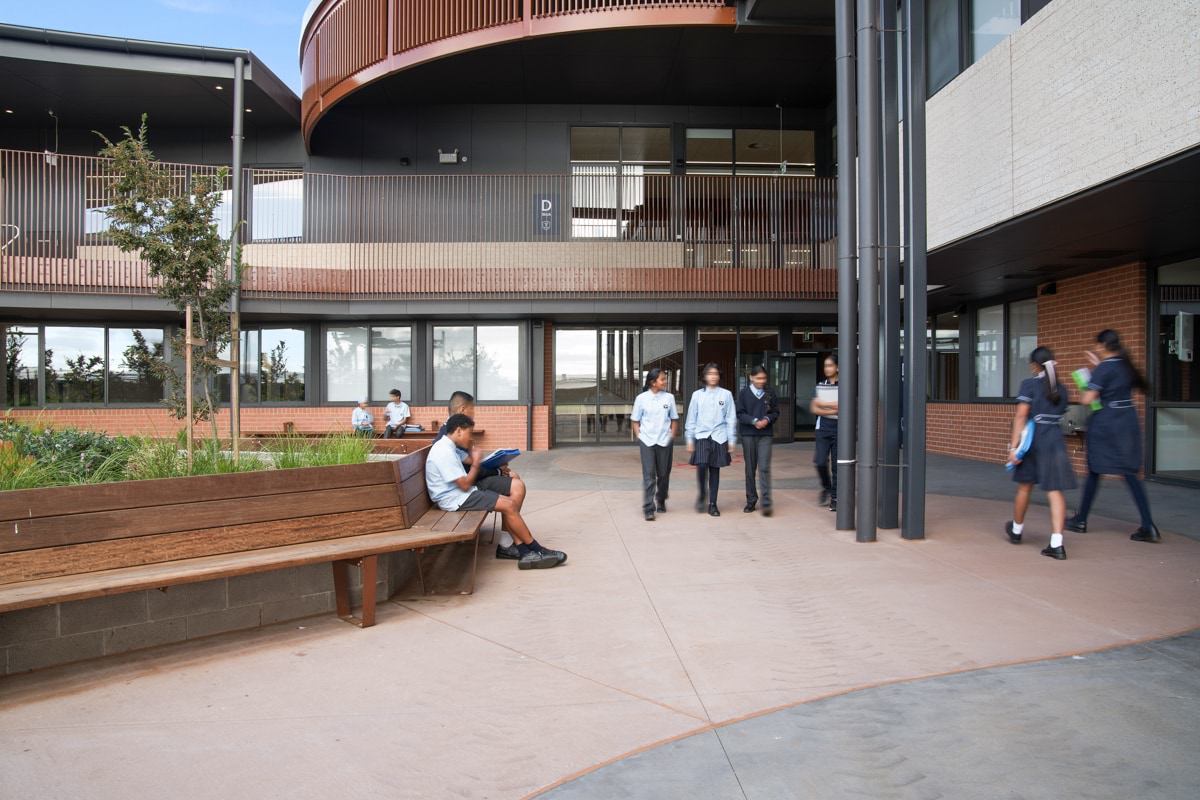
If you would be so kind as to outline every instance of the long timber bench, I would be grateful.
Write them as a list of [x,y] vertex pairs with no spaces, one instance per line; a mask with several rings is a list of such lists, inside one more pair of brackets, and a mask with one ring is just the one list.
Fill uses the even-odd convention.
[[[377,556],[397,551],[414,550],[422,591],[427,592],[425,548],[461,542],[476,543],[486,512],[445,512],[431,507],[423,474],[428,448],[395,460],[336,467],[320,467],[0,492],[0,612],[248,574],[317,563],[332,564],[337,614],[342,619],[367,628],[375,623]],[[359,616],[351,614],[349,566],[362,570],[362,607]],[[473,592],[476,560],[472,554],[469,590]]]

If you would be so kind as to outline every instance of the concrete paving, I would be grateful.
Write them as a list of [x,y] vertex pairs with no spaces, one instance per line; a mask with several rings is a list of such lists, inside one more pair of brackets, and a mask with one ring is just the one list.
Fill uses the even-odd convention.
[[[636,452],[628,448],[527,454],[520,465],[531,488],[526,514],[540,540],[571,553],[568,565],[546,572],[519,572],[513,563],[482,558],[476,594],[470,597],[398,597],[382,607],[376,628],[359,630],[325,617],[0,680],[0,797],[329,797],[355,793],[397,798],[513,798],[531,795],[626,755],[698,733],[713,788],[759,786],[754,797],[778,797],[771,780],[802,780],[791,773],[773,773],[763,749],[762,775],[731,768],[743,762],[717,756],[714,727],[801,703],[881,703],[875,712],[849,711],[845,737],[868,736],[862,725],[936,727],[940,718],[913,716],[921,701],[888,701],[881,689],[845,694],[868,687],[1128,644],[1200,627],[1200,544],[1165,528],[1161,545],[1133,544],[1127,523],[1093,516],[1093,534],[1067,536],[1068,562],[1038,556],[1048,536],[1045,508],[1032,510],[1023,546],[1010,546],[1001,532],[1009,501],[930,495],[928,542],[903,542],[893,530],[869,546],[833,529],[834,515],[813,503],[815,486],[804,445],[778,449],[776,516],[743,515],[740,470],[726,470],[720,519],[691,512],[692,476],[679,467],[668,513],[651,524],[641,519]],[[972,761],[1037,726],[1034,710],[1008,728],[999,710],[974,729]],[[1153,703],[1137,713],[1181,737],[1195,736],[1197,722],[1161,715]],[[950,759],[928,784],[949,797],[959,796]],[[965,689],[971,708],[1007,693]],[[860,763],[848,759],[839,785],[855,788]],[[1023,754],[1049,752],[1058,743],[1040,734]],[[878,796],[933,797],[900,785]],[[1077,760],[1087,740],[1067,739],[1063,751]],[[1079,703],[1103,706],[1106,696],[1078,690]],[[1103,715],[1066,722],[1068,728],[1101,725]],[[1028,768],[1033,784],[1049,769],[1045,763]],[[749,739],[740,759],[762,750]]]

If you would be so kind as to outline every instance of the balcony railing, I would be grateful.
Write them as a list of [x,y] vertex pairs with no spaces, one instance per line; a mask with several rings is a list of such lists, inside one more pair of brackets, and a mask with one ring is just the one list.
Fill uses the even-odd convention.
[[[347,176],[284,170],[245,170],[244,291],[247,297],[368,299],[458,297],[741,297],[826,298],[835,292],[835,203],[833,179],[774,175],[657,175],[633,167],[593,166],[570,175]],[[156,289],[144,263],[112,245],[105,215],[108,179],[103,159],[0,150],[0,289],[15,291],[150,294]],[[182,192],[194,176],[214,173],[212,166],[168,164]],[[231,190],[218,210],[221,234],[229,236]]]

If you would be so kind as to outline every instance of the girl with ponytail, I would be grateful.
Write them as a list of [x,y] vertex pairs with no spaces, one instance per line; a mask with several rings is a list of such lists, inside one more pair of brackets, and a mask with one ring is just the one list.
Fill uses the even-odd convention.
[[1087,519],[1098,488],[1101,475],[1120,475],[1124,477],[1137,506],[1141,520],[1140,526],[1130,537],[1133,541],[1153,543],[1160,541],[1160,534],[1153,522],[1147,496],[1138,476],[1142,461],[1141,431],[1132,397],[1133,388],[1148,393],[1149,387],[1141,372],[1133,365],[1116,331],[1107,328],[1097,335],[1094,351],[1085,353],[1094,366],[1081,402],[1086,405],[1099,401],[1100,407],[1090,418],[1086,435],[1088,468],[1089,472],[1078,512],[1067,524],[1067,529],[1083,533],[1087,531]]
[[645,391],[636,396],[630,418],[632,430],[640,451],[643,482],[643,513],[646,521],[655,521],[657,513],[666,512],[665,502],[669,493],[669,483],[673,457],[673,442],[678,428],[678,414],[675,398],[667,391],[669,376],[668,371],[653,367],[645,375]]
[[[1076,484],[1059,423],[1068,404],[1066,388],[1058,382],[1057,364],[1051,351],[1040,345],[1030,355],[1031,378],[1024,380],[1020,388],[1009,451],[1010,462],[1015,464],[1013,480],[1018,483],[1013,519],[1006,524],[1006,533],[1011,544],[1021,544],[1025,517],[1034,485],[1046,492],[1050,503],[1052,532],[1049,545],[1041,551],[1042,555],[1061,560],[1067,558],[1062,536],[1066,513],[1065,489],[1074,489]],[[1016,457],[1018,443],[1028,421],[1035,422],[1033,442],[1022,458]]]

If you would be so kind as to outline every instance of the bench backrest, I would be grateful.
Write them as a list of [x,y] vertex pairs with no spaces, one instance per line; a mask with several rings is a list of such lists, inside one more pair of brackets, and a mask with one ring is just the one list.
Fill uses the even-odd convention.
[[232,553],[408,527],[429,507],[424,485],[424,450],[395,460],[336,467],[318,467],[0,492],[0,584]]

